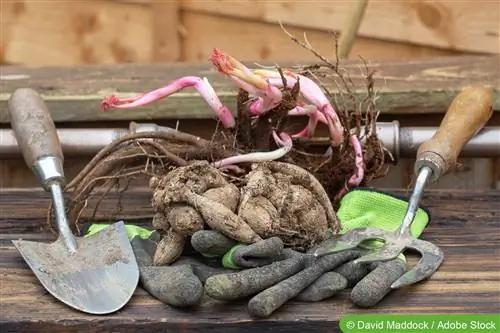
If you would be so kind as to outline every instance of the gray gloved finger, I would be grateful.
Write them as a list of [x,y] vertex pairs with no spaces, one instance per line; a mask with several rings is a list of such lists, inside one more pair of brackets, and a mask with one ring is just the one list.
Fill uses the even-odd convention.
[[295,256],[288,259],[274,262],[272,264],[260,267],[247,269],[235,273],[227,274],[215,275],[208,278],[205,283],[205,291],[207,295],[215,299],[222,300],[232,300],[248,296],[254,294],[271,286],[303,269],[305,265],[303,256]]
[[367,275],[358,283],[354,287],[351,292],[351,300],[356,306],[363,307],[370,307],[375,305],[379,302],[393,289],[389,286],[405,273],[406,269],[406,262],[398,258],[397,258],[390,261],[378,263],[377,267]]
[[153,240],[149,239],[143,239],[138,236],[134,236],[130,241],[131,245],[137,261],[139,267],[148,266],[153,266],[153,258],[154,252],[156,248],[156,244]]
[[213,267],[206,264],[194,258],[188,257],[181,257],[175,262],[170,266],[189,265],[192,267],[194,273],[201,281],[204,284],[208,278],[214,275],[223,274],[229,274],[234,272],[234,270],[220,267]]
[[231,259],[235,264],[241,267],[248,268],[258,267],[268,265],[275,261],[282,255],[284,247],[283,241],[278,237],[273,237],[261,240],[251,244],[239,247],[232,253]]
[[371,267],[370,263],[354,263],[353,260],[342,265],[334,270],[336,272],[340,274],[345,277],[348,283],[347,288],[351,288],[354,286],[366,276],[371,271]]
[[155,243],[155,244],[159,242],[161,238],[161,234],[157,231],[156,230],[152,232],[148,239],[154,243]]
[[194,273],[190,265],[181,265],[177,266],[149,266],[140,268],[140,277],[142,286],[146,291],[159,300],[169,305],[176,307],[186,307],[199,304],[203,295],[203,286],[200,280]]
[[338,293],[338,292],[347,288],[348,282],[346,278],[340,274],[332,271],[333,272],[327,272],[322,275],[308,287],[298,294],[298,296],[294,298],[295,300],[311,302],[315,302],[319,301],[324,300],[333,296]]
[[233,247],[238,244],[238,242],[230,238],[215,230],[201,230],[194,233],[191,237],[191,245],[193,249],[202,254],[210,256],[214,256],[221,257],[229,251]]
[[248,302],[248,309],[251,314],[260,317],[267,317],[289,300],[297,296],[299,293],[310,285],[324,273],[331,270],[348,261],[353,260],[360,256],[360,251],[354,250],[347,250],[340,252],[331,254],[321,257],[315,261],[308,267],[302,270],[296,274],[266,289],[255,296]]

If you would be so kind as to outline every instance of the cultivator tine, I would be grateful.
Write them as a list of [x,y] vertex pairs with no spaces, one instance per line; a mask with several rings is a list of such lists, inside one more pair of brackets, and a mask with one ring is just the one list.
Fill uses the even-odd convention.
[[379,240],[383,242],[386,232],[382,230],[373,228],[357,228],[349,231],[349,233],[338,237],[327,240],[314,251],[313,250],[313,254],[316,258],[329,254],[339,252],[356,248],[362,243],[366,241],[372,241]]
[[439,267],[443,261],[444,257],[443,251],[438,247],[428,242],[424,242],[434,247],[433,251],[420,252],[418,248],[413,247],[414,249],[419,251],[422,255],[421,259],[419,261],[412,269],[407,272],[392,284],[391,287],[393,289],[401,288],[401,287],[417,283],[431,276]]
[[386,245],[378,249],[373,250],[369,253],[359,258],[354,261],[356,264],[374,262],[376,261],[381,262],[388,261],[397,258],[400,254],[405,248],[405,244],[401,245],[400,243],[386,243]]

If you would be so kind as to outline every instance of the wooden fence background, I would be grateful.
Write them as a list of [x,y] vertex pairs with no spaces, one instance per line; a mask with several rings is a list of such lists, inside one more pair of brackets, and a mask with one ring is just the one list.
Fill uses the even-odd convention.
[[[206,62],[213,47],[217,47],[244,61],[303,62],[316,60],[311,54],[297,46],[283,33],[279,25],[280,21],[293,33],[299,36],[306,33],[311,43],[322,53],[331,57],[334,51],[333,40],[329,31],[341,31],[348,14],[355,4],[355,0],[321,1],[240,0],[228,1],[204,0],[165,1],[145,0],[28,1],[18,0],[1,0],[0,61],[3,65],[39,66],[73,66],[91,64],[107,64],[169,62]],[[413,59],[470,54],[500,54],[500,11],[498,0],[370,0],[349,58],[384,59]],[[493,159],[466,159],[463,172],[448,176],[433,187],[458,188],[479,188],[494,187],[500,184],[500,162]],[[19,160],[0,161],[0,187],[15,187],[36,186],[36,182]],[[389,176],[375,182],[374,186],[406,187],[412,175],[412,160],[391,168]],[[75,174],[90,157],[75,161],[68,167],[70,176]],[[414,125],[427,125],[429,120],[413,116],[400,121]],[[205,122],[194,122],[195,126],[204,126]]]

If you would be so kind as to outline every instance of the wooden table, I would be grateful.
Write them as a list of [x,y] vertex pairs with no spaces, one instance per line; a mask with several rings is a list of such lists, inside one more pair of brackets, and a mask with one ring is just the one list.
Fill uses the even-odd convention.
[[[384,299],[377,307],[365,310],[355,308],[348,300],[348,292],[332,300],[316,303],[289,302],[267,320],[254,320],[246,312],[246,302],[229,304],[208,300],[197,309],[189,310],[176,310],[157,301],[139,287],[130,303],[116,314],[107,316],[90,316],[75,311],[58,302],[42,288],[12,245],[10,240],[18,238],[46,241],[54,238],[50,234],[40,231],[45,222],[46,209],[49,202],[48,195],[38,190],[5,190],[0,193],[0,281],[1,323],[0,332],[51,332],[121,332],[239,332],[339,332],[338,325],[339,318],[348,313],[498,313],[500,309],[500,263],[499,259],[500,229],[500,191],[445,191],[427,190],[423,202],[432,212],[432,222],[422,237],[444,248],[445,261],[439,270],[430,280],[408,288],[395,291]],[[128,191],[123,200],[124,209],[120,216],[111,216],[117,202],[110,198],[104,202],[97,219],[123,218],[133,221],[143,220],[152,216],[149,208],[149,193],[141,188]]]

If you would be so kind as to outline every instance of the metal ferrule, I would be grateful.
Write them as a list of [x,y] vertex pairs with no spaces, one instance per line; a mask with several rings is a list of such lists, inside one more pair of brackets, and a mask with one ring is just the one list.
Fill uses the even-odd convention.
[[65,178],[61,159],[54,156],[45,156],[38,159],[33,166],[33,171],[37,176],[41,183],[43,187],[46,191],[50,191],[50,184],[56,182],[62,185],[65,183]]

